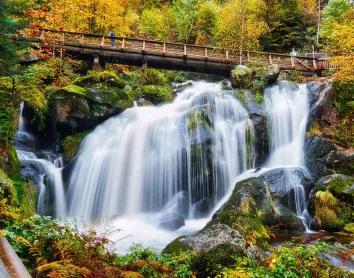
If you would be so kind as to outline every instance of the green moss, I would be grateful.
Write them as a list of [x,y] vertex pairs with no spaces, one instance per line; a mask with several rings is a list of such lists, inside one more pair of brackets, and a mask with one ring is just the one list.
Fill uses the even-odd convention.
[[63,93],[64,95],[67,94],[75,94],[85,96],[87,96],[87,90],[84,88],[80,87],[76,85],[70,85],[66,86],[57,90],[55,93]]
[[17,206],[18,205],[18,201],[16,197],[16,190],[14,185],[12,181],[11,180],[1,168],[0,171],[0,199],[5,198],[7,199],[9,205],[13,206]]
[[26,183],[22,178],[19,173],[15,173],[11,178],[16,188],[16,193],[17,199],[20,205],[20,208],[22,212],[25,217],[29,217],[36,213],[36,204],[38,196],[38,191],[36,187],[34,186],[32,182]]
[[[334,179],[332,179],[329,184],[328,189],[331,193],[332,192],[335,196],[340,197],[342,196],[341,193],[346,190],[349,189],[353,182],[352,180],[345,180],[340,177]],[[353,196],[351,197],[354,197],[354,192],[352,194]]]
[[203,126],[208,128],[211,129],[210,124],[211,123],[208,123],[206,119],[206,115],[204,111],[202,110],[200,111],[193,112],[188,115],[188,125],[191,132],[195,131],[196,130],[198,126]]
[[246,256],[245,252],[241,249],[234,249],[234,246],[225,244],[223,244],[207,252],[202,252],[198,254],[192,260],[191,265],[191,269],[197,273],[198,273],[198,277],[216,277],[218,273],[220,273],[223,268],[233,265],[237,260],[238,257],[242,258],[242,257]]
[[354,233],[354,223],[349,223],[345,225],[343,229],[345,231],[350,233]]
[[64,151],[64,157],[67,162],[71,161],[76,155],[78,152],[82,141],[89,132],[90,131],[84,131],[86,132],[77,133],[74,135],[66,137],[62,142],[62,144]]
[[184,237],[182,236],[177,238],[167,245],[165,249],[163,250],[162,254],[177,254],[181,252],[185,252],[189,250],[189,249],[188,245],[183,243],[181,240]]
[[154,103],[158,103],[171,101],[173,98],[173,92],[171,88],[167,86],[146,85],[145,85],[142,89],[142,94],[148,99]]

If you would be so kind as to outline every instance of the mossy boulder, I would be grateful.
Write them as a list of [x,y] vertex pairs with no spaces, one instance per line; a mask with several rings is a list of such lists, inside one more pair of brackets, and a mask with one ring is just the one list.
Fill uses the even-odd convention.
[[302,231],[304,228],[301,220],[296,214],[296,207],[291,200],[294,199],[294,192],[293,187],[298,185],[291,182],[298,182],[300,177],[304,177],[302,172],[296,168],[279,168],[264,173],[256,177],[243,180],[237,183],[230,198],[216,214],[208,225],[219,223],[225,224],[238,231],[244,236],[253,238],[258,244],[262,244],[269,239],[269,228],[291,231]]
[[252,82],[253,74],[253,70],[250,68],[246,66],[241,65],[237,65],[231,72],[231,76],[230,80],[232,85],[233,86],[237,88],[245,88],[249,87]]
[[62,146],[64,151],[64,158],[66,162],[70,162],[77,154],[79,150],[81,143],[86,136],[87,135],[89,134],[89,131],[85,131],[83,132],[74,134],[74,135],[67,136],[61,143]]
[[173,91],[171,87],[167,86],[150,85],[146,85],[142,87],[142,92],[141,92],[143,96],[154,104],[158,104],[171,101],[173,98]]
[[197,277],[214,277],[219,272],[221,268],[234,264],[238,257],[243,258],[249,255],[256,257],[260,257],[261,253],[256,249],[248,245],[240,233],[236,230],[232,229],[228,226],[223,224],[217,224],[213,225],[209,225],[197,234],[184,236],[178,238],[169,244],[162,253],[194,252],[198,254],[192,259],[191,266],[191,270],[199,274]]
[[82,77],[74,81],[73,84],[56,90],[50,96],[48,103],[50,116],[58,131],[64,136],[70,135],[74,132],[80,132],[94,127],[110,117],[120,113],[125,109],[133,106],[133,102],[127,94],[122,90],[122,83],[118,77],[112,73],[103,72],[99,74],[90,73],[88,76]]
[[331,175],[322,178],[318,181],[310,199],[309,206],[309,212],[313,217],[312,228],[319,229],[323,229],[329,231],[339,231],[344,228],[347,224],[352,223],[354,220],[353,209],[354,211],[353,192],[354,177],[342,175]]

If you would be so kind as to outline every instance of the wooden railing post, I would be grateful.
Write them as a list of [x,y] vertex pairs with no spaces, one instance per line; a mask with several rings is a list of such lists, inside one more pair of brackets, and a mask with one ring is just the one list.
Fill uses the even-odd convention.
[[184,54],[186,57],[187,53],[187,47],[188,46],[184,45]]
[[272,57],[270,53],[269,56],[269,62],[271,66],[273,63]]
[[166,43],[163,43],[163,54],[167,53],[166,52]]
[[84,35],[82,35],[80,39],[80,45],[83,46],[84,44]]
[[247,52],[247,60],[249,63],[251,59],[250,58],[250,54],[251,53]]
[[314,70],[317,70],[318,69],[316,61],[316,59],[313,59],[313,64]]
[[291,58],[291,66],[293,70],[295,67],[294,59],[292,55]]
[[229,52],[230,51],[226,50],[226,58],[228,61],[229,57]]
[[103,48],[105,43],[104,40],[105,42],[105,38],[103,35],[101,42],[100,47]]
[[142,50],[145,51],[145,41],[143,41],[142,44]]
[[205,58],[209,57],[208,56],[208,51],[206,47],[205,49]]
[[122,44],[121,48],[124,49],[125,47],[125,37],[124,39],[123,37]]

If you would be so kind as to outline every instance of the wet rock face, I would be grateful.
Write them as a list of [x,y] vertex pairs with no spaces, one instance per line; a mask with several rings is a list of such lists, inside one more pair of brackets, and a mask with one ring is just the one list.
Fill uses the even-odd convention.
[[333,143],[326,139],[318,136],[313,136],[305,139],[305,145],[304,149],[305,153],[305,161],[306,165],[314,179],[317,180],[322,177],[330,174],[339,173],[350,175],[353,175],[354,171],[354,152],[347,150],[348,151],[337,150]]
[[328,122],[333,122],[337,116],[337,112],[335,107],[333,103],[334,101],[334,91],[333,86],[331,82],[317,83],[319,82],[310,82],[307,87],[309,94],[309,103],[310,107],[309,118],[308,122],[310,123],[317,119],[324,120]]
[[308,172],[304,169],[299,167],[293,168],[279,168],[268,171],[260,176],[259,178],[263,178],[269,185],[271,194],[272,194],[273,198],[277,200],[284,205],[291,208],[294,211],[296,211],[294,202],[295,197],[293,187],[297,184],[301,184],[304,188],[306,195],[309,196],[310,192],[315,185]]
[[267,121],[266,117],[254,114],[250,117],[251,119],[253,124],[255,136],[254,140],[255,154],[255,167],[261,167],[265,163],[269,156],[269,141],[268,130]]
[[211,208],[211,203],[209,199],[206,198],[199,201],[195,204],[193,205],[192,209],[193,215],[196,219],[206,217],[209,215]]
[[174,231],[180,228],[185,225],[185,221],[183,217],[177,213],[172,212],[168,212],[161,217],[160,221],[161,221],[158,227],[166,230],[173,231]]

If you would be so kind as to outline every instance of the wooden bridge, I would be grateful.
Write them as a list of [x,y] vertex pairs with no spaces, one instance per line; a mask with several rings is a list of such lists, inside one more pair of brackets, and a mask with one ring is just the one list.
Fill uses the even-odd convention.
[[257,62],[267,66],[268,65],[276,64],[283,70],[298,70],[302,72],[315,73],[320,73],[324,70],[333,70],[338,69],[338,65],[332,63],[330,59],[321,59],[316,57],[294,56],[284,54],[250,51],[241,51],[237,49],[231,49],[216,47],[194,45],[123,37],[112,37],[101,35],[73,32],[42,29],[34,33],[32,29],[28,36],[24,36],[25,40],[36,42],[40,42],[43,48],[50,48],[54,55],[63,55],[64,52],[70,54],[73,58],[77,59],[100,62],[100,64],[109,63],[114,63],[138,66],[146,66],[155,68],[192,71],[196,72],[207,73],[229,76],[231,71],[236,65]]

